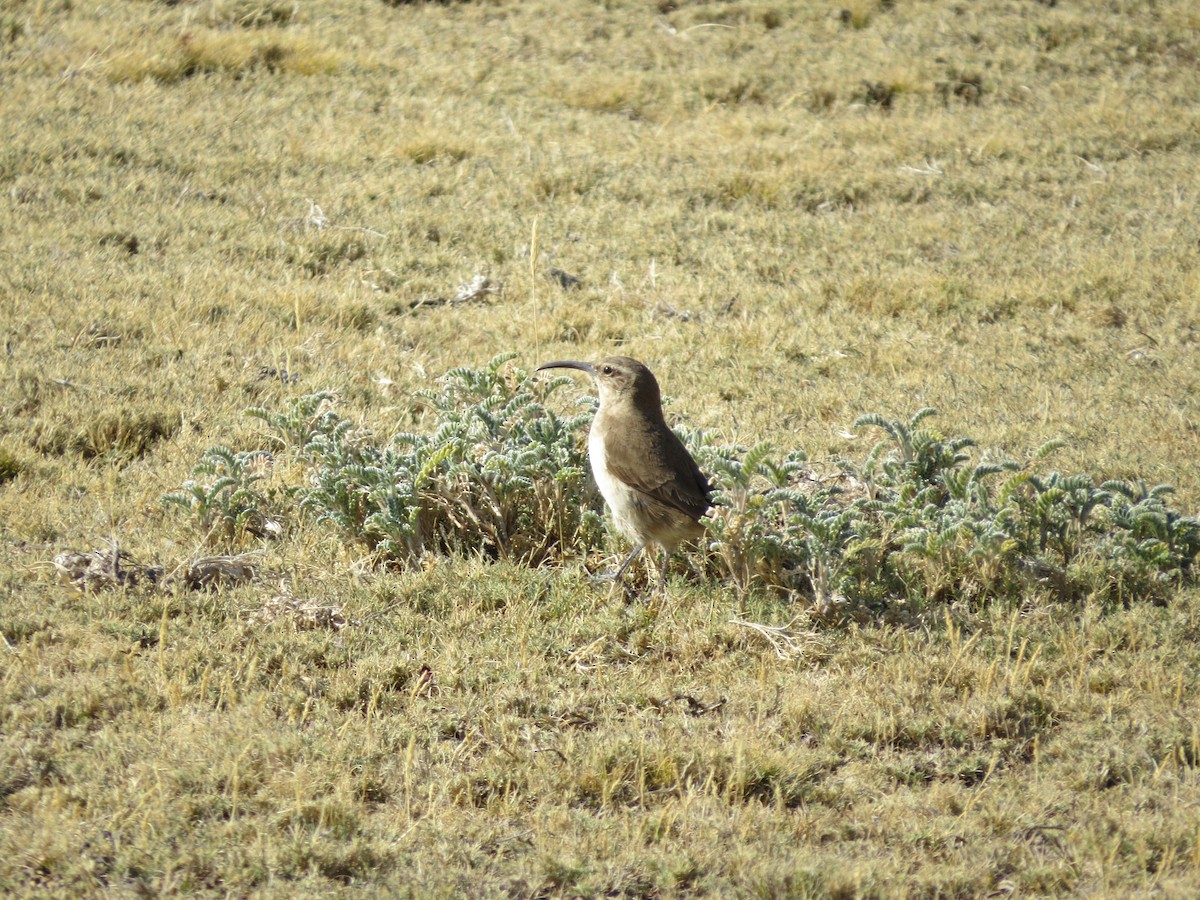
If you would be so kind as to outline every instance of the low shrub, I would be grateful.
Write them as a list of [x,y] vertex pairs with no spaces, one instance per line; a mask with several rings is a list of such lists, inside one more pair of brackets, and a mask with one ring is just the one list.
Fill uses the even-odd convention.
[[[746,590],[763,589],[812,603],[820,613],[868,614],[1034,594],[1063,599],[1092,595],[1115,600],[1154,599],[1194,577],[1200,546],[1200,521],[1168,506],[1171,488],[1044,470],[1045,461],[1062,443],[1048,442],[1024,464],[986,452],[974,456],[971,438],[943,436],[926,423],[936,411],[923,408],[906,422],[873,414],[860,417],[854,427],[884,434],[861,461],[839,460],[813,466],[802,449],[777,453],[767,443],[748,448],[717,444],[699,432],[680,432],[715,487],[716,505],[707,522],[706,572]],[[267,425],[281,449],[306,475],[289,496],[291,503],[360,542],[383,562],[406,565],[429,553],[482,554],[536,565],[593,550],[603,542],[602,504],[588,474],[584,433],[596,405],[565,419],[546,405],[547,398],[572,380],[564,377],[541,382],[508,363],[512,355],[498,357],[482,369],[455,368],[415,399],[432,411],[432,428],[426,433],[401,433],[382,443],[335,412],[328,391],[296,398],[282,412],[247,410]],[[227,537],[261,528],[269,502],[256,490],[261,454],[211,447],[184,486],[163,501],[189,509],[203,529]]]

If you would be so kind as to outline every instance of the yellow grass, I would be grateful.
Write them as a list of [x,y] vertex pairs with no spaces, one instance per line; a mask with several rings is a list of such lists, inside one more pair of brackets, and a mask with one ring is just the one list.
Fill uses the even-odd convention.
[[[54,554],[116,541],[140,560],[174,567],[205,553],[202,534],[161,504],[209,445],[269,446],[244,409],[329,387],[343,413],[380,436],[429,424],[412,395],[448,369],[516,350],[520,366],[622,352],[648,361],[671,398],[667,415],[733,441],[805,448],[815,460],[864,454],[870,437],[846,435],[858,415],[940,409],[939,427],[1019,457],[1055,437],[1062,469],[1175,484],[1185,512],[1200,503],[1200,233],[1200,20],[1193,3],[871,2],[672,3],[72,2],[0,3],[0,574],[0,889],[12,893],[311,895],[353,889],[440,896],[776,896],[1193,895],[1200,887],[1197,593],[1185,589],[1162,606],[1024,603],[952,614],[921,629],[822,625],[800,606],[738,597],[725,585],[677,580],[658,615],[592,589],[574,564],[542,570],[440,557],[408,571],[378,571],[357,548],[297,513],[282,540],[256,545],[262,581],[214,592],[135,590],[76,594],[52,576]],[[287,577],[297,599],[345,612],[340,631],[259,615]],[[501,287],[478,302],[447,303],[478,274]],[[572,292],[544,275],[553,266],[584,279]]]

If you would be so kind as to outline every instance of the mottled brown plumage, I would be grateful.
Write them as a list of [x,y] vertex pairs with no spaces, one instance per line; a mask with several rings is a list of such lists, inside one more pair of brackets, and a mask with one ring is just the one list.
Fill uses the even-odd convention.
[[564,361],[541,365],[537,371],[553,368],[571,368],[586,372],[596,381],[601,404],[589,432],[589,456],[594,477],[620,531],[634,543],[633,550],[612,576],[619,580],[630,563],[647,544],[655,544],[664,552],[659,570],[659,588],[665,585],[666,561],[682,541],[700,536],[704,530],[699,520],[711,506],[711,487],[694,460],[664,419],[658,382],[645,364],[629,357],[612,356],[595,363]]

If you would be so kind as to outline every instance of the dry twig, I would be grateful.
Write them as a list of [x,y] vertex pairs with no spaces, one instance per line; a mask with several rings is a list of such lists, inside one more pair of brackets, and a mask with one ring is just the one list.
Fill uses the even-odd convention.
[[730,624],[747,628],[765,638],[779,659],[789,659],[803,654],[806,648],[816,642],[816,636],[810,632],[800,635],[790,631],[796,620],[796,618],[781,626],[771,626],[735,618],[731,618]]

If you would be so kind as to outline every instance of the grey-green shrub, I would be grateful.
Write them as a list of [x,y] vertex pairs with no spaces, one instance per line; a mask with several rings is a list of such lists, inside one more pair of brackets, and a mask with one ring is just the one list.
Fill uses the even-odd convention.
[[[860,463],[842,459],[814,467],[800,448],[779,455],[766,443],[750,448],[717,444],[700,432],[679,432],[714,483],[716,505],[708,520],[705,572],[742,590],[765,589],[812,602],[826,612],[846,606],[878,613],[899,602],[911,608],[953,602],[975,603],[1033,593],[1064,598],[1093,594],[1125,600],[1160,596],[1164,588],[1193,580],[1200,547],[1200,523],[1165,504],[1171,488],[1039,470],[1060,442],[1046,443],[1024,465],[986,453],[975,459],[969,437],[945,437],[926,424],[936,411],[926,408],[905,421],[866,414],[854,425],[884,432]],[[481,554],[535,565],[585,553],[603,543],[602,506],[588,473],[584,433],[596,403],[589,397],[581,414],[563,418],[545,401],[572,379],[534,380],[505,355],[480,369],[456,368],[414,399],[434,415],[429,432],[400,433],[382,442],[334,412],[334,396],[325,391],[293,399],[281,412],[251,409],[305,473],[304,483],[293,491],[294,504],[373,552],[381,562],[405,565],[428,553]],[[163,500],[190,510],[200,526],[228,537],[266,519],[267,498],[255,491],[262,453],[210,448],[182,489]]]

